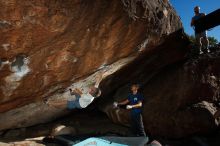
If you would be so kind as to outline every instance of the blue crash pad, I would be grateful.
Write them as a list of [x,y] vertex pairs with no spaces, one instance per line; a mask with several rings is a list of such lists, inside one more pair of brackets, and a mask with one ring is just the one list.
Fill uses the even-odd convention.
[[99,138],[89,138],[77,144],[71,145],[74,146],[127,146],[129,145],[120,144],[116,143],[106,140]]

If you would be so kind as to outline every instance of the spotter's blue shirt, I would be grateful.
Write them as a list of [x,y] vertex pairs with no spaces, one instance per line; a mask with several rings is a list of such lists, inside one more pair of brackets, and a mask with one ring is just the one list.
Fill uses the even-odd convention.
[[[135,105],[139,103],[139,102],[143,102],[144,97],[143,96],[142,94],[138,93],[134,95],[134,94],[131,93],[128,95],[128,99],[131,105]],[[131,111],[132,114],[140,114],[142,112],[141,108],[132,108]]]

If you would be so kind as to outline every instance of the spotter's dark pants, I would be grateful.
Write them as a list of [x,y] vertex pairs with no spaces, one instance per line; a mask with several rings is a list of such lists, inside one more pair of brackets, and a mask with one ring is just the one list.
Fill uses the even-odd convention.
[[144,128],[143,121],[141,113],[132,113],[131,111],[131,128],[133,133],[137,136],[144,136],[145,138],[146,134]]

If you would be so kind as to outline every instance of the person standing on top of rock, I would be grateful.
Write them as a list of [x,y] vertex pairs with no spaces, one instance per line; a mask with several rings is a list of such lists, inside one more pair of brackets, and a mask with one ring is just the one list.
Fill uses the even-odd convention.
[[139,85],[137,84],[133,84],[131,87],[131,93],[129,94],[127,99],[121,102],[114,102],[114,106],[117,107],[121,105],[127,105],[126,107],[127,109],[131,109],[131,114],[130,112],[131,118],[131,126],[132,130],[136,136],[146,136],[144,129],[144,127],[142,117],[142,107],[143,99],[144,99],[143,95],[138,92],[139,88]]
[[47,105],[57,107],[59,108],[66,107],[69,109],[73,109],[77,108],[80,109],[85,108],[90,104],[94,101],[93,100],[101,95],[101,91],[99,87],[99,83],[101,82],[103,74],[103,72],[99,74],[96,80],[96,82],[94,86],[91,86],[88,93],[84,93],[79,89],[75,88],[77,89],[73,89],[75,90],[69,89],[71,95],[75,95],[76,99],[74,100],[47,100],[46,103]]
[[199,49],[201,55],[203,52],[206,53],[210,52],[208,46],[209,48],[209,41],[207,37],[207,31],[199,32],[197,32],[196,21],[201,18],[205,16],[205,13],[200,13],[200,7],[198,6],[197,5],[194,9],[195,16],[192,18],[191,23],[191,27],[194,27],[195,33],[196,44]]

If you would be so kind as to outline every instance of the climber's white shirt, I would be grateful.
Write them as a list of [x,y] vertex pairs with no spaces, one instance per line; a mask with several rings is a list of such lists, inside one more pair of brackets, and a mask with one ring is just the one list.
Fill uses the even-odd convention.
[[82,108],[86,108],[89,104],[91,104],[94,99],[94,97],[88,93],[84,94],[83,93],[79,99],[79,103]]

